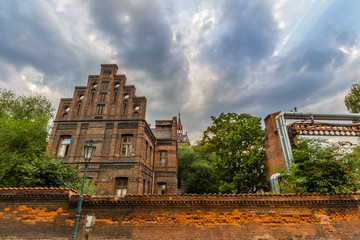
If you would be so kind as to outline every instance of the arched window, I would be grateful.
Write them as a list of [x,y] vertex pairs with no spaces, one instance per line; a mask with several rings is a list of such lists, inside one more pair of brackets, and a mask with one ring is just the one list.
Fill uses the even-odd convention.
[[80,113],[81,105],[81,102],[78,102],[77,107],[77,117]]
[[117,99],[118,91],[119,90],[114,90],[114,97],[113,102],[115,103]]
[[124,101],[123,108],[124,111],[123,114],[126,115],[127,109],[127,105],[128,105],[127,101]]
[[93,103],[95,96],[95,91],[94,89],[91,93],[91,98],[90,103]]

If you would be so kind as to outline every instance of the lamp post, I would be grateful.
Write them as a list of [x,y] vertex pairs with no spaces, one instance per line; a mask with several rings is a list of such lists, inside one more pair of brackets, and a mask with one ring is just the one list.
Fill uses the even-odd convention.
[[84,149],[85,167],[82,185],[81,189],[80,194],[79,200],[76,213],[75,220],[72,237],[72,240],[75,240],[77,232],[79,220],[80,220],[81,209],[83,197],[83,193],[86,177],[88,164],[91,160],[96,149],[96,147],[93,143],[93,140],[90,140],[90,142],[84,146]]

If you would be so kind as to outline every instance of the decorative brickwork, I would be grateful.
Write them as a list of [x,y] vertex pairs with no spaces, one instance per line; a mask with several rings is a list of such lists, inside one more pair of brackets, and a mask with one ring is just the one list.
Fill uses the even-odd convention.
[[[123,197],[105,196],[99,197],[85,196],[78,235],[78,239],[82,239],[87,232],[90,239],[245,239],[270,240],[291,239],[295,240],[300,239],[360,239],[360,194],[319,195],[309,194],[206,194],[202,195],[190,194],[182,195],[127,195]],[[71,235],[77,203],[79,197],[74,190],[57,188],[14,188],[12,189],[0,189],[0,239],[69,239]],[[87,214],[95,217],[92,227],[85,230],[84,221]],[[140,180],[134,177],[133,182]]]
[[75,123],[71,123],[67,124],[59,124],[57,125],[57,129],[75,129],[77,128],[77,124]]

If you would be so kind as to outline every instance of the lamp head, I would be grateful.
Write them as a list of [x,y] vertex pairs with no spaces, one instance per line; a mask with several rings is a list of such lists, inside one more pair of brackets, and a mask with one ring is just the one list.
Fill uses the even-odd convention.
[[86,162],[90,162],[93,156],[96,149],[96,147],[93,143],[93,140],[90,140],[90,142],[84,146],[84,154],[85,152],[84,157]]

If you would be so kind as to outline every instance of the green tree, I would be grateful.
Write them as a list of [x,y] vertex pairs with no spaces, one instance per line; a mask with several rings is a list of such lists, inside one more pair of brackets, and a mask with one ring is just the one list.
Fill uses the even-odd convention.
[[345,104],[348,110],[352,113],[359,113],[360,111],[360,83],[359,83],[352,85],[351,89],[345,97]]
[[[88,180],[87,178],[85,181],[84,189],[83,193],[85,194],[92,195],[96,195],[98,196],[103,195],[104,191],[99,189],[96,184],[95,182],[90,182],[89,178]],[[81,181],[77,182],[73,187],[74,189],[80,193],[82,185],[82,178]]]
[[315,139],[301,139],[297,149],[293,149],[293,163],[290,167],[290,171],[283,174],[283,182],[287,183],[282,185],[282,192],[315,193],[341,193],[354,192],[360,189],[359,181],[360,179],[359,170],[360,165],[358,160],[360,155],[360,148],[351,149],[349,143],[345,143],[327,144],[325,140]]
[[261,125],[261,118],[254,117],[248,114],[227,113],[227,114],[222,113],[217,117],[212,116],[212,125],[207,128],[205,132],[201,143],[205,153],[214,153],[217,157],[215,164],[215,175],[220,182],[219,191],[229,193],[253,193],[258,191],[267,189],[267,183],[264,166],[265,154],[263,143],[263,139],[266,135]]
[[58,161],[45,156],[49,126],[49,122],[53,115],[54,110],[51,104],[45,97],[40,95],[30,96],[18,96],[13,92],[8,90],[0,89],[0,187],[50,187],[61,187],[70,186],[80,180],[77,172],[74,166],[64,166]]
[[185,183],[185,193],[214,193],[218,192],[218,187],[216,179],[214,173],[214,164],[216,160],[216,155],[212,153],[205,153],[199,144],[192,147],[180,147],[178,150],[178,165],[179,179],[182,179]]

